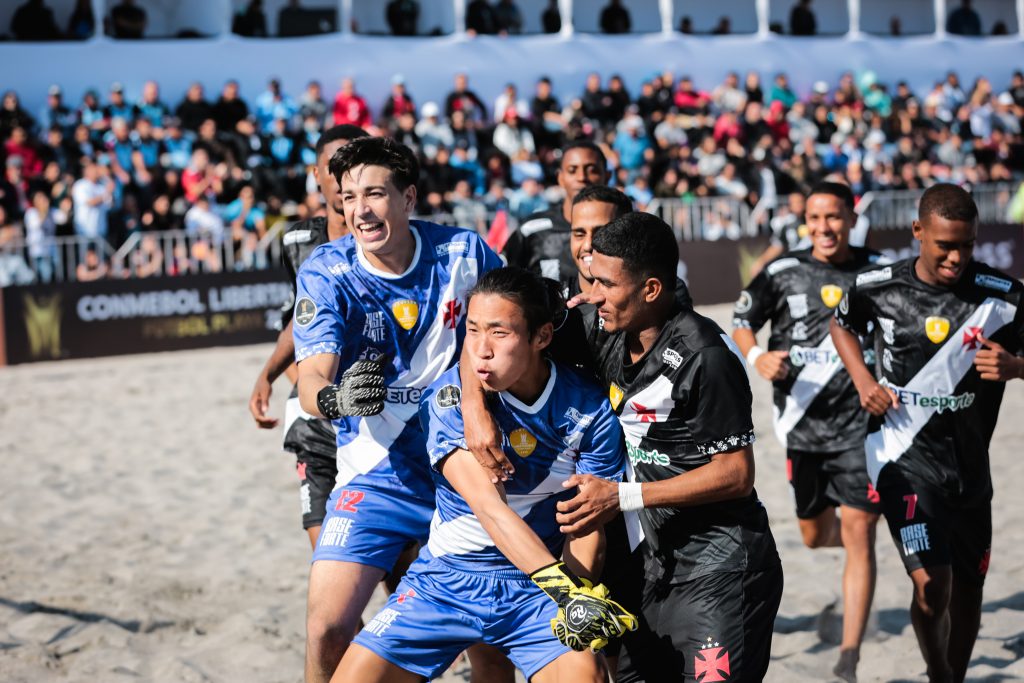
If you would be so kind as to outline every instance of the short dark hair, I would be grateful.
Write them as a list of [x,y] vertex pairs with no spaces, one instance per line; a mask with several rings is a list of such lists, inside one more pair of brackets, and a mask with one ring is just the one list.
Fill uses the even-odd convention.
[[329,170],[336,178],[340,184],[343,176],[353,168],[363,165],[371,165],[385,167],[391,171],[393,184],[401,191],[416,183],[419,177],[419,164],[414,153],[406,146],[390,138],[378,137],[363,137],[351,141],[336,151],[329,163]]
[[565,310],[565,304],[561,296],[557,282],[516,266],[508,266],[489,271],[481,277],[468,294],[467,303],[474,296],[480,294],[492,294],[500,296],[516,304],[522,310],[531,338],[543,324],[554,323],[562,316]]
[[945,183],[941,183],[932,186],[925,191],[921,199],[918,212],[920,221],[929,216],[934,215],[948,220],[975,223],[978,219],[978,209],[971,195],[964,189],[956,185]]
[[[607,159],[604,153],[598,145],[589,140],[581,139],[572,142],[562,148],[561,159],[563,161],[569,152],[576,149],[581,149],[590,151],[597,155],[602,165],[602,171],[607,172]],[[559,162],[560,168],[562,161]]]
[[638,280],[642,281],[652,277],[658,278],[667,289],[674,290],[679,257],[678,246],[672,229],[662,220],[654,215],[642,212],[631,212],[619,217],[597,232],[592,241],[592,249],[603,255],[622,259],[626,270]]
[[582,189],[573,199],[572,206],[587,202],[596,202],[609,204],[615,207],[614,218],[618,218],[623,215],[633,211],[633,203],[631,199],[618,189],[603,185],[590,185]]
[[833,196],[841,200],[844,205],[851,211],[855,209],[855,199],[851,188],[847,185],[837,182],[823,181],[813,186],[813,187],[807,196],[808,200],[812,195],[820,194]]
[[350,124],[342,124],[329,128],[322,132],[316,143],[315,150],[315,156],[318,158],[328,144],[340,140],[351,141],[360,138],[369,136],[369,134],[361,127]]

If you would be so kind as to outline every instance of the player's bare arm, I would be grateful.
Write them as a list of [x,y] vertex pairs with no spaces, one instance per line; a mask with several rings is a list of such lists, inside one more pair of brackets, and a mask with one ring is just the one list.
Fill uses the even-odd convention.
[[732,337],[746,359],[764,379],[771,381],[784,379],[788,373],[788,366],[787,359],[789,354],[785,351],[765,351],[758,346],[754,332],[747,328],[738,327],[733,330]]
[[982,380],[997,381],[1007,381],[1013,379],[1024,379],[1024,358],[1011,354],[1001,345],[986,338],[979,334],[978,340],[984,348],[976,352],[974,363],[975,367]]
[[259,374],[257,378],[249,400],[249,409],[258,426],[263,429],[269,429],[277,426],[279,419],[267,415],[273,382],[294,362],[294,341],[292,331],[292,321],[290,320],[278,336],[274,349]]
[[301,408],[306,412],[317,417],[326,417],[320,410],[317,399],[319,391],[330,385],[338,370],[340,360],[337,354],[318,354],[306,358],[298,364],[298,390]]
[[[644,507],[685,507],[741,498],[750,494],[753,488],[755,471],[752,446],[713,455],[707,464],[665,480],[639,484]],[[563,485],[580,487],[578,495],[571,500],[559,503],[556,518],[563,533],[570,534],[586,533],[611,518],[620,508],[620,484],[588,475],[573,475]]]
[[865,363],[863,357],[863,350],[857,335],[841,326],[833,319],[830,323],[830,333],[837,351],[859,394],[861,406],[874,416],[882,416],[889,408],[898,408],[898,398],[893,391],[879,384]]
[[514,467],[505,454],[502,448],[502,434],[486,406],[485,393],[475,373],[471,371],[467,348],[463,347],[460,366],[460,378],[462,385],[462,408],[463,412],[466,444],[481,466],[489,472],[491,483],[505,481],[515,472]]

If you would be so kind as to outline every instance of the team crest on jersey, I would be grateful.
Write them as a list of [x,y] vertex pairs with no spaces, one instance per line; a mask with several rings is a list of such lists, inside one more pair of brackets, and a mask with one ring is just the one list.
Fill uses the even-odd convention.
[[352,269],[351,265],[345,262],[339,262],[328,267],[328,271],[332,274],[336,276],[340,276],[351,271]]
[[609,393],[609,400],[613,408],[617,410],[623,399],[624,393],[620,387],[618,387],[614,382],[610,384]]
[[305,327],[309,325],[315,317],[317,310],[316,304],[309,297],[301,297],[296,304],[294,317],[297,325],[301,327]]
[[739,297],[734,306],[734,312],[738,314],[743,314],[749,311],[752,306],[752,298],[748,291],[744,290],[740,293]]
[[406,330],[411,330],[416,324],[418,317],[418,304],[414,301],[406,299],[407,300],[399,300],[393,303],[391,307],[394,315],[400,326]]
[[524,428],[520,428],[511,432],[509,436],[509,442],[514,451],[521,457],[525,458],[531,455],[535,450],[537,443],[537,439]]
[[806,239],[809,235],[809,227],[805,224],[801,224],[797,229],[797,235],[801,240]]
[[927,338],[935,344],[941,343],[947,338],[950,328],[950,321],[946,318],[939,316],[930,316],[925,319],[925,330]]
[[834,309],[841,301],[843,297],[843,290],[838,286],[831,284],[829,284],[822,287],[820,291],[822,302],[830,309]]
[[694,675],[698,683],[712,683],[727,680],[730,675],[729,655],[728,650],[709,637],[706,643],[701,645],[701,650],[694,656]]
[[461,390],[455,385],[449,384],[442,387],[435,395],[435,401],[438,407],[444,409],[452,408],[460,403],[461,397]]

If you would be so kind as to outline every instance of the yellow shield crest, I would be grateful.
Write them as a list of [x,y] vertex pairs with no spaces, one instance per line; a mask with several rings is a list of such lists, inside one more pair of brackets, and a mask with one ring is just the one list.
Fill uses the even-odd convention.
[[797,230],[797,235],[800,239],[804,239],[808,237],[809,233],[809,227],[805,224],[801,224]]
[[415,301],[409,300],[398,300],[393,303],[391,308],[394,315],[400,326],[406,330],[411,330],[416,324],[418,317],[418,305]]
[[609,399],[613,409],[618,409],[624,395],[623,391],[615,383],[611,383],[609,390]]
[[820,291],[822,301],[830,309],[834,308],[841,302],[843,295],[843,290],[838,286],[829,284],[822,287]]
[[536,447],[537,441],[535,437],[522,427],[513,431],[509,436],[510,445],[519,456],[525,458],[532,454]]
[[950,321],[944,317],[936,316],[931,316],[926,318],[925,323],[925,329],[926,335],[931,342],[938,344],[944,341],[948,337],[950,326]]

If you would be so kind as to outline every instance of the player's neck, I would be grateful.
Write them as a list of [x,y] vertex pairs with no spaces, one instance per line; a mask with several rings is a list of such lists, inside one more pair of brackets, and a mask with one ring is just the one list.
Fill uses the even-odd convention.
[[627,348],[632,362],[636,362],[651,350],[655,344],[663,328],[671,316],[671,308],[674,301],[661,296],[657,301],[647,307],[642,318],[639,318],[626,334]]
[[847,245],[842,249],[830,255],[821,254],[812,249],[811,254],[812,258],[821,262],[836,265],[845,263],[851,259],[853,255],[851,248]]
[[389,244],[386,251],[375,253],[363,252],[365,258],[374,268],[391,274],[398,275],[404,273],[409,269],[416,250],[416,239],[413,234],[411,226],[405,230],[392,236],[393,244]]
[[521,377],[507,389],[508,393],[526,405],[533,405],[542,394],[550,378],[551,369],[546,359],[542,356],[536,356]]
[[567,198],[563,201],[562,208],[562,214],[564,218],[567,223],[571,224],[572,202]]
[[328,239],[332,241],[349,234],[349,231],[343,214],[334,211],[328,207],[326,214],[327,230]]

